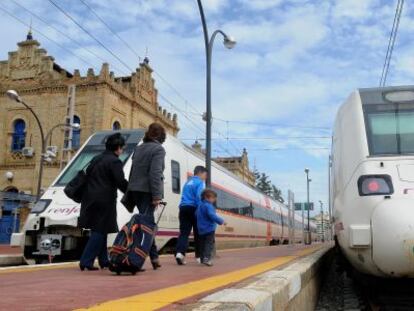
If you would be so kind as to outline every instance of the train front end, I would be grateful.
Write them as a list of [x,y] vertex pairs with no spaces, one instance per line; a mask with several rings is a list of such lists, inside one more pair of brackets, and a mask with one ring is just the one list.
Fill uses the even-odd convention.
[[389,88],[361,89],[348,100],[347,107],[340,111],[334,139],[334,186],[334,210],[336,235],[339,246],[354,268],[364,273],[382,277],[414,277],[414,87],[391,87]]
[[[105,150],[105,142],[107,137],[114,132],[111,131],[98,132],[91,136],[52,184],[45,192],[39,201],[34,205],[21,233],[15,233],[12,237],[12,245],[22,247],[26,259],[33,259],[38,263],[48,261],[52,258],[58,260],[78,259],[85,244],[89,236],[89,231],[78,228],[78,219],[80,212],[80,204],[77,203],[66,197],[63,190],[65,186],[78,172],[86,167],[92,158]],[[125,164],[133,152],[136,145],[142,138],[144,133],[141,130],[119,131],[125,138],[127,143],[123,153],[120,158]],[[126,210],[118,208],[118,225],[123,224],[130,216]]]

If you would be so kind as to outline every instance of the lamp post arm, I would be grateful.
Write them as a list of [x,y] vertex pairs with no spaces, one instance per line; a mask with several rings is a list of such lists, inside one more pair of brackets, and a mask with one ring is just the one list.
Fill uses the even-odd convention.
[[41,188],[43,173],[43,155],[45,152],[46,147],[45,142],[45,138],[43,128],[41,124],[40,120],[37,115],[30,106],[29,106],[22,100],[17,100],[28,109],[34,117],[38,125],[40,133],[41,139],[41,148],[40,163],[38,177],[37,190],[36,194],[39,201],[41,193]]
[[30,106],[29,106],[22,100],[19,102],[26,107],[31,113],[34,117],[38,125],[41,137],[42,149],[42,154],[45,150],[44,139],[45,138],[43,128],[41,124],[40,120],[37,115]]
[[55,129],[59,127],[64,127],[69,125],[62,123],[59,124],[57,124],[50,129],[46,135],[44,139],[44,143],[46,147],[47,142]]
[[210,66],[211,64],[212,54],[214,42],[217,35],[218,34],[224,35],[223,36],[225,39],[227,36],[222,30],[218,29],[219,30],[215,30],[211,36],[210,40],[208,44],[208,53],[210,62]]

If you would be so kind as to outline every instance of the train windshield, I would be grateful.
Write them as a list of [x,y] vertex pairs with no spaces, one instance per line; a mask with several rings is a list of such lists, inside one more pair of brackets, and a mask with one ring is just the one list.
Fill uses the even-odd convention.
[[414,154],[414,104],[389,104],[385,105],[364,105],[364,110],[367,135],[370,153],[372,155],[391,155]]
[[[106,132],[101,132],[94,135],[87,144],[65,170],[58,180],[55,184],[55,186],[65,186],[68,182],[72,180],[79,171],[85,168],[92,159],[97,155],[101,153],[105,150],[105,142],[108,135],[113,134]],[[121,132],[125,139],[126,143],[123,154],[120,157],[120,159],[124,164],[131,155],[135,149],[135,148],[144,135],[144,132],[140,130],[129,131]]]

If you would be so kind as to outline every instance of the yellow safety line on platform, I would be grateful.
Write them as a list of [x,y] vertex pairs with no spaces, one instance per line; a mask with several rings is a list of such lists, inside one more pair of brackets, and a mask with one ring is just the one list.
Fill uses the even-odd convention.
[[13,267],[1,268],[0,271],[0,275],[5,274],[16,273],[29,272],[33,272],[47,270],[67,269],[75,267],[77,267],[79,263],[73,262],[69,263],[65,263],[53,264],[49,265],[49,264],[38,266],[31,266]]
[[77,309],[76,311],[86,310],[103,311],[109,311],[138,310],[143,311],[160,309],[174,303],[202,293],[226,286],[233,283],[239,282],[250,277],[263,273],[267,271],[281,266],[293,260],[314,252],[320,249],[321,245],[299,251],[292,255],[280,257],[269,261],[246,268],[184,284],[137,295],[105,302],[89,308]]

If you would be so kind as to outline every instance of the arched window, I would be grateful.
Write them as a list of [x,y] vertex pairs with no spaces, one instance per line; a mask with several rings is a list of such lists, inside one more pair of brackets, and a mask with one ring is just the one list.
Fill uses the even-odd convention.
[[21,119],[18,119],[14,121],[13,128],[12,141],[12,145],[11,147],[12,151],[21,151],[25,146],[25,142],[26,134],[25,129],[26,131],[26,126],[25,121]]
[[10,187],[8,187],[3,190],[4,192],[17,193],[19,192],[17,188],[12,186]]
[[116,121],[115,121],[112,126],[112,129],[115,130],[119,130],[121,129],[121,125],[120,122]]
[[[80,147],[80,139],[81,129],[79,128],[77,129],[73,129],[72,134],[72,148],[77,149]],[[76,124],[81,124],[81,121],[79,117],[75,115],[74,115],[73,119],[73,123]]]

